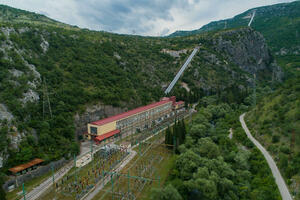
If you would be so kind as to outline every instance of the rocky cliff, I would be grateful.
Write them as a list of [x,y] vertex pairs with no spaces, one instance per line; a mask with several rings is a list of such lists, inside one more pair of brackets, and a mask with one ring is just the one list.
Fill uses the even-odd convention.
[[122,112],[126,111],[126,109],[118,107],[114,107],[110,105],[106,105],[102,103],[101,103],[93,105],[89,106],[88,105],[84,113],[76,113],[74,119],[75,126],[76,130],[75,129],[76,135],[81,137],[83,134],[83,133],[87,132],[87,124],[91,122],[95,121],[108,117],[118,114]]
[[[18,16],[15,20],[0,22],[0,63],[1,67],[0,78],[0,124],[0,152],[11,155],[4,155],[4,165],[8,166],[18,163],[22,163],[38,156],[48,160],[53,160],[76,153],[78,149],[77,136],[85,132],[87,123],[122,112],[126,108],[130,109],[156,101],[163,96],[163,87],[169,84],[192,49],[201,44],[201,48],[184,74],[180,83],[174,87],[174,94],[185,101],[188,96],[194,96],[196,102],[200,96],[222,93],[224,97],[228,96],[224,91],[236,91],[244,93],[249,88],[253,77],[251,73],[256,73],[261,83],[268,84],[275,72],[279,74],[280,70],[274,63],[263,38],[260,34],[250,29],[242,29],[223,31],[180,38],[157,38],[122,35],[56,26],[52,21],[44,20],[42,24],[36,23],[20,23]],[[10,9],[10,13],[23,16],[33,17],[35,13],[16,11],[12,8],[4,8]],[[184,91],[189,90],[190,95],[175,90],[181,90],[180,85],[184,86]],[[246,95],[241,96],[234,94],[241,102]],[[203,91],[200,95],[194,95]],[[233,99],[231,103],[237,102]]]
[[216,50],[220,53],[224,53],[225,56],[229,61],[234,63],[238,66],[244,71],[248,72],[252,74],[256,74],[260,71],[268,70],[272,72],[275,79],[280,80],[282,79],[283,73],[280,67],[276,63],[272,56],[266,43],[265,39],[262,34],[250,28],[244,28],[242,29],[225,31],[215,35],[213,42]]
[[195,93],[200,92],[199,96],[210,94],[221,93],[225,96],[229,95],[225,92],[229,88],[240,93],[247,93],[253,86],[254,73],[258,81],[266,81],[270,82],[275,81],[281,81],[284,75],[282,69],[277,65],[270,52],[263,36],[258,32],[250,28],[244,28],[238,29],[217,32],[210,35],[207,40],[201,40],[200,48],[198,52],[184,74],[182,81]]

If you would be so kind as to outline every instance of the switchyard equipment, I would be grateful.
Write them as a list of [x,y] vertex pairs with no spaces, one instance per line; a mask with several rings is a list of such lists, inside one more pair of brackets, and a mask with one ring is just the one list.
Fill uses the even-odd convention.
[[173,153],[172,149],[166,148],[166,144],[162,144],[163,140],[163,135],[160,135],[155,141],[149,142],[140,142],[137,147],[141,152],[137,154],[135,160],[130,164],[122,170],[118,172],[114,171],[110,172],[107,172],[109,180],[104,188],[100,192],[98,197],[102,199],[126,200],[133,199],[131,200],[142,198],[145,187],[151,187],[155,186],[158,187],[162,184],[162,180],[158,173],[160,165],[164,160],[170,157]]
[[[187,112],[179,112],[172,117],[164,119],[160,124],[155,124],[150,128],[141,132],[137,133],[131,146],[132,150],[123,145],[110,144],[101,147],[95,153],[91,148],[92,161],[82,167],[76,168],[76,157],[74,157],[74,166],[69,173],[65,175],[60,180],[53,180],[55,186],[47,192],[41,199],[45,200],[56,199],[72,200],[91,199],[89,195],[93,195],[95,188],[100,188],[101,194],[106,193],[105,199],[139,199],[149,187],[160,185],[163,181],[160,176],[160,165],[173,154],[172,148],[166,148],[170,146],[163,144],[164,138],[163,130],[174,123],[175,118],[179,120],[185,117]],[[180,108],[183,103],[175,103],[174,107]]]
[[42,197],[41,199],[45,200],[45,199],[49,200],[55,198],[55,199],[74,200],[79,200],[85,195],[98,183],[102,181],[107,174],[107,172],[111,171],[116,166],[129,154],[126,148],[122,148],[116,145],[109,145],[94,153],[92,157],[92,161],[86,165],[82,167],[76,163],[76,157],[74,157],[74,168],[68,173],[59,180],[54,181],[54,188]]

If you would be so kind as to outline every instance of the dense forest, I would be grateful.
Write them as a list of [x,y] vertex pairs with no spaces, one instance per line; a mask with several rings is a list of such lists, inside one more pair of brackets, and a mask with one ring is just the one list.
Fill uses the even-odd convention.
[[273,156],[286,181],[290,187],[291,192],[295,195],[298,193],[300,195],[299,187],[300,181],[300,122],[300,78],[299,74],[288,80],[277,90],[264,97],[252,111],[246,115],[247,123],[255,137],[260,141]]
[[[54,21],[49,22],[42,17],[41,23],[31,23],[21,20],[26,16],[31,19],[35,14],[6,7],[2,7],[2,14],[8,17],[3,17],[0,28],[0,40],[1,44],[0,59],[0,98],[1,106],[10,118],[1,120],[1,137],[0,150],[5,156],[3,171],[14,165],[26,162],[38,156],[48,162],[59,159],[63,156],[67,158],[79,152],[78,139],[75,133],[74,117],[75,113],[83,113],[88,105],[92,105],[100,102],[106,105],[110,105],[129,109],[155,101],[162,97],[164,89],[174,76],[180,66],[193,48],[201,43],[201,48],[183,79],[190,88],[190,92],[182,92],[183,89],[179,83],[174,90],[174,94],[188,103],[196,102],[199,97],[216,94],[229,103],[243,100],[248,94],[252,86],[252,71],[245,70],[248,65],[253,66],[253,70],[263,75],[258,77],[257,83],[264,84],[270,81],[274,70],[280,74],[280,69],[273,65],[273,61],[268,52],[261,35],[250,29],[244,29],[199,35],[182,38],[159,38],[121,35],[102,32],[91,31],[74,27],[66,27]],[[249,59],[243,60],[237,64],[229,50],[249,43],[251,38],[256,39],[254,45],[264,45],[261,54],[244,47],[245,55],[249,55]],[[232,44],[226,49],[222,49],[215,41]],[[256,68],[254,63],[258,63],[261,55],[264,61]]]
[[[274,53],[278,52],[278,55],[284,54],[285,55],[290,55],[299,50],[300,40],[298,31],[300,30],[300,25],[299,21],[300,13],[300,1],[295,1],[290,3],[284,3],[250,9],[243,13],[237,15],[232,18],[212,22],[204,26],[197,30],[191,31],[178,31],[170,35],[170,37],[192,35],[201,33],[234,28],[247,26],[250,20],[251,15],[255,10],[255,17],[251,25],[252,28],[262,33],[265,37],[271,49]],[[282,49],[286,53],[280,52]]]
[[[158,189],[153,189],[152,199],[172,199],[176,200],[185,199],[206,199],[210,200],[221,199],[249,199],[268,200],[281,199],[278,189],[271,172],[264,158],[258,149],[247,138],[237,118],[245,106],[237,107],[234,105],[233,107],[226,103],[209,103],[208,105],[199,107],[199,111],[193,118],[189,125],[183,144],[179,145],[177,155],[167,181],[164,188]],[[182,121],[171,131],[171,134],[179,136],[185,132],[182,128]],[[206,102],[217,102],[215,95],[202,100]],[[171,130],[166,130],[166,141],[169,136]],[[233,132],[233,137],[229,138],[229,131],[231,128]]]
[[[258,18],[254,22],[254,29],[260,30],[266,38],[252,28],[237,28],[241,25],[228,24],[228,29],[216,29],[182,37],[163,38],[122,35],[88,30],[64,24],[40,15],[0,5],[0,152],[5,164],[1,169],[0,184],[8,168],[28,161],[36,157],[44,159],[45,164],[63,157],[68,158],[79,153],[79,137],[75,133],[74,115],[84,113],[87,107],[99,103],[129,109],[158,100],[164,95],[164,90],[194,47],[199,46],[200,50],[170,95],[176,95],[177,99],[186,101],[186,107],[196,105],[198,112],[188,124],[184,121],[180,121],[166,131],[166,144],[175,146],[175,160],[164,188],[153,189],[152,199],[210,199],[214,200],[219,199],[281,199],[270,170],[264,158],[248,139],[238,121],[238,116],[243,112],[251,110],[246,116],[248,126],[255,135],[275,157],[277,163],[292,191],[295,184],[300,183],[299,105],[299,57],[295,53],[299,39],[294,37],[299,27],[298,10],[288,6],[285,8],[293,10],[292,15],[274,18],[280,22],[279,30],[271,33],[263,29],[264,16],[258,14]],[[280,47],[291,47],[292,41],[296,43],[283,54]],[[273,27],[276,21],[269,19],[269,26]],[[232,138],[228,136],[230,128],[234,134]],[[281,34],[285,35],[282,40],[278,40]],[[279,65],[286,71],[284,76]],[[286,27],[287,22],[291,22],[290,27]],[[298,1],[291,5],[300,5]],[[3,192],[0,189],[0,199]],[[266,43],[271,47],[271,52]]]

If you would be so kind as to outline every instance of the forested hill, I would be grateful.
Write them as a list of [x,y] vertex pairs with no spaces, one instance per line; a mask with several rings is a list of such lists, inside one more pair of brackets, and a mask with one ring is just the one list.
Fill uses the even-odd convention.
[[215,21],[203,26],[200,29],[192,31],[177,31],[170,35],[170,37],[180,36],[184,36],[202,33],[204,32],[221,30],[242,27],[246,27],[250,21],[251,15],[255,9],[256,13],[254,20],[251,25],[252,28],[262,33],[265,37],[272,51],[280,55],[299,55],[300,53],[300,1],[294,1],[296,2],[278,4],[274,5],[255,8],[249,10],[230,19]]
[[19,9],[17,9],[4,5],[0,5],[0,14],[1,12],[0,18],[1,22],[16,23],[21,23],[36,24],[40,25],[53,26],[67,28],[76,30],[77,28],[79,31],[79,28],[75,26],[71,26],[67,24],[62,23],[47,17],[43,15]]
[[255,137],[264,145],[273,156],[281,172],[289,186],[290,190],[292,194],[298,194],[296,199],[300,199],[299,183],[300,185],[300,109],[300,77],[298,72],[295,78],[290,79],[285,82],[284,85],[274,92],[263,96],[265,96],[251,112],[246,115],[247,123]]
[[[78,29],[70,26],[52,25],[59,23],[40,15],[3,6],[0,13],[0,116],[1,122],[0,137],[0,150],[5,166],[4,170],[11,166],[27,161],[35,157],[39,157],[48,161],[70,156],[78,151],[78,145],[76,141],[74,117],[76,113],[80,115],[90,106],[100,103],[128,109],[154,101],[163,96],[163,90],[172,79],[181,65],[192,50],[201,43],[199,52],[195,57],[187,72],[174,90],[181,91],[180,85],[185,81],[186,87],[184,94],[180,98],[191,101],[205,95],[217,94],[219,98],[228,103],[243,102],[253,85],[253,73],[258,74],[258,84],[268,84],[272,81],[281,80],[283,75],[281,69],[276,64],[266,45],[264,37],[260,33],[248,28],[236,29],[178,38],[158,38],[122,35]],[[98,117],[106,117],[103,113]]]

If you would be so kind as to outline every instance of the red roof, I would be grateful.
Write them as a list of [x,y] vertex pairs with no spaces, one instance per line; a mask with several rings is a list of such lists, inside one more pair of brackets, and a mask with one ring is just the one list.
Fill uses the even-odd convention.
[[184,101],[178,101],[180,102],[176,102],[175,105],[179,105],[184,104]]
[[105,124],[118,120],[122,119],[135,114],[148,110],[153,108],[164,104],[170,102],[169,98],[168,100],[162,100],[158,102],[154,103],[141,107],[123,113],[113,116],[100,120],[93,122],[90,123],[96,125],[101,125]]
[[43,162],[44,160],[37,158],[27,163],[19,165],[9,169],[9,171],[11,171],[13,173],[17,173],[33,166],[39,164]]
[[120,133],[120,131],[121,130],[117,129],[116,130],[108,132],[108,133],[103,134],[96,137],[95,136],[95,140],[100,141],[101,141],[114,135]]

